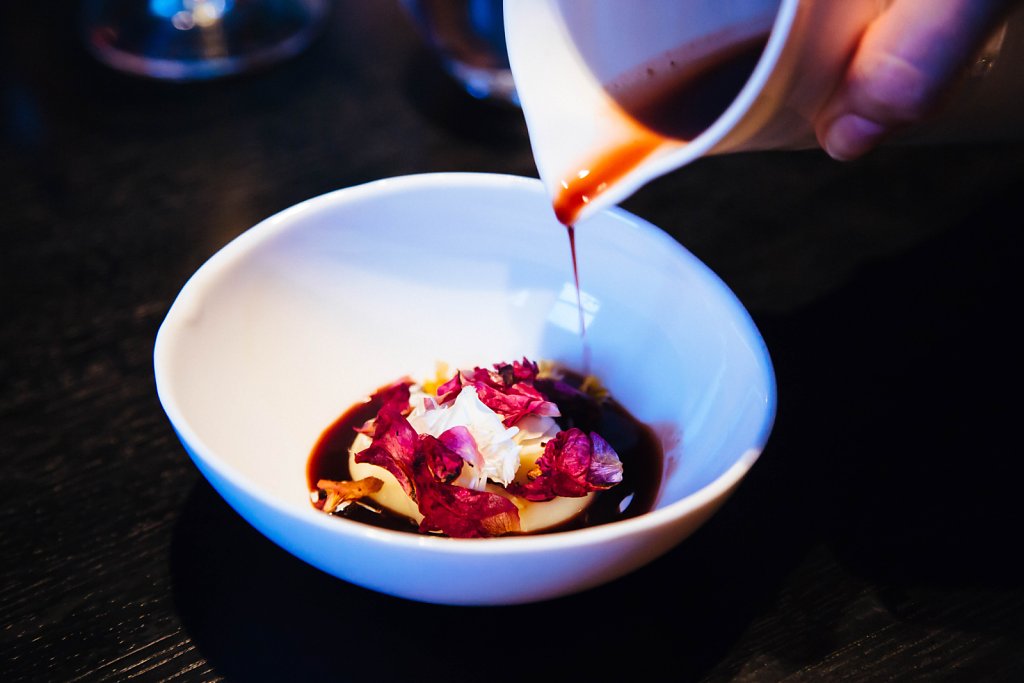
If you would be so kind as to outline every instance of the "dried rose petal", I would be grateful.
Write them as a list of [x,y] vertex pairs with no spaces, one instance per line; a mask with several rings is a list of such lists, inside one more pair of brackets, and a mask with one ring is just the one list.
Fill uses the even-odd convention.
[[593,449],[587,476],[588,484],[597,490],[606,489],[621,482],[623,478],[623,465],[617,454],[608,442],[595,432],[591,432],[590,437]]
[[466,372],[459,372],[450,380],[439,387],[437,393],[439,402],[443,404],[453,400],[458,396],[464,386],[470,385],[474,387],[482,403],[501,416],[506,427],[510,427],[529,414],[556,417],[560,415],[559,408],[532,385],[538,371],[537,365],[525,359],[509,364],[495,364],[496,371],[478,367]]
[[502,386],[509,387],[515,383],[516,379],[513,366],[509,364],[505,364],[503,365],[499,364],[494,366],[497,373],[501,378]]
[[581,497],[593,491],[606,489],[622,480],[622,465],[616,453],[606,441],[595,433],[589,436],[579,428],[570,428],[559,433],[546,444],[544,453],[537,461],[538,476],[524,484],[514,484],[508,487],[509,492],[532,501],[546,501],[558,497]]
[[520,530],[518,512],[514,504],[502,496],[449,484],[460,473],[464,460],[461,452],[470,446],[466,439],[473,440],[470,433],[460,434],[464,427],[447,430],[441,437],[456,447],[451,449],[440,439],[427,435],[418,435],[406,419],[393,407],[378,414],[374,426],[372,445],[356,455],[354,460],[383,467],[394,475],[408,495],[415,500],[424,518],[420,529],[424,531],[440,531],[451,537],[481,537],[498,535]]
[[424,518],[420,526],[421,532],[439,531],[451,537],[463,538],[496,536],[519,530],[520,525],[517,507],[504,497],[484,491],[479,491],[451,484],[460,471],[466,455],[482,461],[474,439],[467,428],[459,426],[446,430],[438,439],[428,435],[421,435],[413,468],[417,505]]
[[420,532],[439,531],[453,538],[472,538],[496,536],[521,530],[517,507],[509,500],[496,494],[429,480],[424,482],[417,479],[419,494],[418,508],[424,517],[420,525]]
[[534,501],[549,500],[557,496],[579,497],[587,494],[586,480],[592,449],[591,441],[582,430],[573,428],[559,433],[546,444],[544,454],[537,460],[536,464],[541,473],[538,477],[512,492]]
[[[370,397],[369,402],[379,404],[378,413],[386,411],[396,411],[402,414],[406,414],[410,407],[410,390],[411,384],[410,380],[403,379],[379,389]],[[355,430],[372,438],[375,431],[375,420],[371,419]]]
[[380,389],[371,396],[371,400],[380,403],[381,406],[380,411],[395,409],[404,414],[410,405],[410,391],[411,381],[404,379]]
[[444,404],[454,400],[461,391],[463,385],[461,372],[457,371],[452,378],[438,387],[436,393],[439,404]]
[[482,469],[485,464],[484,458],[479,449],[475,439],[467,427],[459,425],[451,428],[440,434],[439,439],[447,448],[460,456],[462,460],[469,463],[478,469]]
[[481,382],[472,383],[480,400],[489,409],[502,416],[505,427],[510,427],[528,415],[540,415],[554,418],[559,416],[558,407],[550,401],[539,391],[530,385],[522,383],[514,384],[506,389],[502,390]]
[[539,372],[539,367],[537,363],[524,357],[521,361],[513,361],[512,365],[513,371],[513,375],[516,381],[526,381],[531,383],[535,381]]
[[424,434],[419,437],[420,441],[418,445],[417,462],[414,466],[418,465],[418,460],[421,454],[433,478],[438,481],[449,483],[459,476],[464,462],[462,456],[448,447],[443,441],[428,434]]
[[415,499],[415,494],[412,482],[418,435],[406,419],[397,409],[395,404],[380,410],[375,421],[371,446],[355,455],[355,462],[360,463],[368,463],[382,467],[394,475],[406,493]]
[[[510,384],[506,385],[505,378],[498,372],[484,368],[476,367],[472,371],[463,373],[463,379],[465,383],[490,386],[496,389],[503,389],[515,382],[514,377],[511,373],[509,374]],[[495,367],[501,367],[500,364]]]

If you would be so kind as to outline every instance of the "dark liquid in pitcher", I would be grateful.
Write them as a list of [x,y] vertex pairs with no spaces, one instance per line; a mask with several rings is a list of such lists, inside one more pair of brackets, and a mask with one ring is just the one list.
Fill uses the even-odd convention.
[[673,58],[672,53],[606,86],[606,92],[616,103],[633,130],[629,140],[612,147],[581,166],[577,173],[563,180],[563,189],[554,200],[554,210],[561,223],[571,225],[586,204],[633,169],[666,141],[690,141],[711,126],[737,96],[749,78],[762,54],[768,37],[762,36],[731,44],[699,60]]

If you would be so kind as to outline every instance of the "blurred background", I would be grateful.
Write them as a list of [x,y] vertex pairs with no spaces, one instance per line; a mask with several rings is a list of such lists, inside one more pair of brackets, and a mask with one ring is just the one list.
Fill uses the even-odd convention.
[[773,439],[749,478],[717,517],[667,557],[609,586],[537,606],[465,610],[412,604],[349,586],[306,567],[257,535],[207,486],[180,447],[156,400],[150,362],[155,331],[186,278],[220,247],[265,217],[312,196],[384,177],[441,170],[537,175],[520,111],[508,97],[464,88],[412,20],[417,2],[335,0],[294,55],[231,76],[183,82],[141,78],[112,68],[89,53],[80,2],[45,3],[5,2],[0,27],[0,382],[0,670],[6,680],[121,680],[136,677],[251,680],[309,675],[333,678],[432,679],[424,654],[436,650],[429,637],[492,627],[542,635],[514,657],[450,655],[446,680],[519,678],[545,661],[545,671],[605,679],[620,672],[681,680],[1019,680],[1024,672],[1024,567],[1016,551],[1022,525],[1020,439],[1019,259],[1024,211],[1024,143],[1018,139],[959,146],[887,147],[856,163],[839,164],[818,151],[750,154],[705,159],[648,185],[623,206],[664,229],[714,269],[746,304],[765,337],[779,376],[779,412]]

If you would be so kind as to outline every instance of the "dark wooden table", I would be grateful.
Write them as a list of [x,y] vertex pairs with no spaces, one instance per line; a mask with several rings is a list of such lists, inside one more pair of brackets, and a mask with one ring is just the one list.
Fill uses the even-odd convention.
[[318,573],[264,539],[237,516],[200,476],[175,438],[155,396],[150,356],[157,327],[185,279],[222,245],[264,217],[323,192],[387,176],[443,170],[536,174],[520,113],[473,102],[443,78],[394,1],[338,1],[324,37],[294,61],[244,77],[197,85],[174,85],[130,79],[94,63],[79,44],[73,3],[6,3],[0,29],[0,521],[0,680],[448,680],[692,680],[725,681],[1024,681],[1024,484],[1019,280],[1024,209],[1024,146],[1020,142],[951,147],[887,148],[856,164],[837,164],[818,152],[756,154],[708,159],[651,184],[625,206],[664,228],[716,270],[750,308],[773,354],[779,383],[779,415],[770,445],[739,491],[711,522],[664,558],[624,579],[580,595],[536,605],[469,609],[416,604],[370,592]]

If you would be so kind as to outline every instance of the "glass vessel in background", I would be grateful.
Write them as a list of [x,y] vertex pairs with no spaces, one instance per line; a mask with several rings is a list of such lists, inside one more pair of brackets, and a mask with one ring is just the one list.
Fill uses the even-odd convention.
[[234,74],[277,62],[298,53],[310,43],[327,15],[330,0],[86,0],[83,4],[82,28],[87,47],[98,59],[116,69],[142,76],[175,81],[201,80]]
[[518,105],[518,99],[509,65],[505,42],[502,0],[402,0],[402,4],[425,40],[437,54],[446,70],[475,98],[503,101]]

